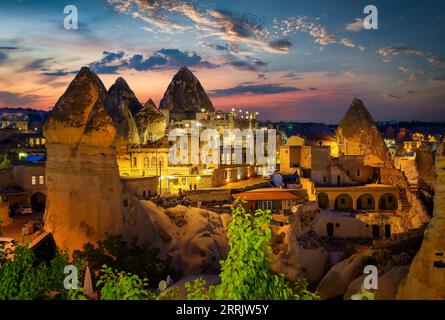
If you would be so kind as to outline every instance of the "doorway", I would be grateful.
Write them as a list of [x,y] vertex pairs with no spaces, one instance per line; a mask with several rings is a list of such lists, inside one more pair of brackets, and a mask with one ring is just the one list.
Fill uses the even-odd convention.
[[373,225],[372,228],[372,234],[373,238],[379,238],[380,236],[380,227],[377,225]]
[[385,230],[385,237],[389,239],[390,237],[391,239],[391,226],[388,224],[386,224],[384,228]]
[[334,235],[334,227],[333,223],[328,223],[326,226],[327,236],[329,237],[333,237]]

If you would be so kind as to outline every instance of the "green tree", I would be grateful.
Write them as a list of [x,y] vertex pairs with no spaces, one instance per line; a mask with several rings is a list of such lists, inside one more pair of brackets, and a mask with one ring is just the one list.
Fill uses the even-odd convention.
[[271,249],[270,242],[272,235],[270,224],[272,217],[270,211],[257,210],[254,212],[246,211],[241,202],[237,200],[232,211],[233,219],[229,226],[227,235],[228,237],[230,250],[226,259],[221,262],[222,270],[220,274],[221,285],[206,287],[205,279],[199,278],[186,284],[187,299],[254,300],[286,300],[290,299],[307,300],[319,299],[319,297],[307,289],[307,283],[303,281],[293,284],[286,281],[283,274],[275,274],[271,272],[272,262],[270,257]]
[[43,299],[48,298],[51,291],[57,291],[65,298],[67,293],[63,286],[63,280],[65,276],[63,272],[64,268],[68,263],[68,257],[66,253],[58,253],[54,259],[47,264],[37,264],[36,258],[32,250],[25,246],[18,246],[14,252],[14,259],[8,259],[3,262],[0,271],[0,300],[24,300]]
[[109,235],[103,240],[94,245],[89,243],[84,246],[82,251],[75,251],[73,254],[73,261],[78,264],[84,266],[88,265],[92,271],[100,271],[104,264],[114,270],[124,271],[133,274],[135,274],[142,278],[149,278],[152,286],[157,286],[159,282],[164,279],[169,275],[174,279],[179,279],[182,274],[170,267],[171,259],[169,256],[165,261],[160,260],[159,255],[159,249],[153,247],[147,242],[140,242],[135,238],[128,242],[123,239],[122,235]]
[[101,287],[101,300],[150,300],[155,298],[156,296],[148,290],[148,279],[146,278],[141,279],[136,275],[129,273],[116,271],[111,268],[104,265],[101,271],[101,276],[96,285],[97,287]]
[[272,266],[272,262],[269,256],[272,250],[269,243],[272,236],[271,228],[269,227],[272,217],[271,211],[257,210],[253,212],[245,210],[241,202],[237,201],[231,215],[233,219],[229,226],[227,235],[229,242],[230,251],[227,258],[221,262],[222,270],[220,275],[221,279],[221,284],[215,289],[216,299],[245,300],[278,299],[290,299],[293,295],[293,291],[287,284],[282,274],[274,274],[270,272]]
[[2,169],[6,169],[10,167],[11,162],[8,157],[7,155],[0,155],[0,170]]

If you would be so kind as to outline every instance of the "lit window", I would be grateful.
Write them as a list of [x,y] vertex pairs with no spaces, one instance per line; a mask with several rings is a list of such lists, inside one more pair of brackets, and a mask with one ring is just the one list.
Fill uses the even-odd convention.
[[37,177],[36,176],[32,176],[32,182],[31,180],[32,185],[36,185],[37,183]]
[[39,176],[39,183],[40,185],[44,185],[45,181],[45,177],[43,176]]

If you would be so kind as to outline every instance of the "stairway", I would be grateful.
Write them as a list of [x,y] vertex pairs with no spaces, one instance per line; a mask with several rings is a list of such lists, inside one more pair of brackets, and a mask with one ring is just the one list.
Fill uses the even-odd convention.
[[405,212],[410,210],[411,208],[411,206],[408,200],[407,199],[406,192],[404,189],[400,188],[399,189],[399,200],[401,204],[400,211]]

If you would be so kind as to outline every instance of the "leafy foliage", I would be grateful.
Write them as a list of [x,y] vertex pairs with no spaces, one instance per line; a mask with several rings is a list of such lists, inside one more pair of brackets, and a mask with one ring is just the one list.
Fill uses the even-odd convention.
[[8,169],[11,164],[11,162],[7,155],[0,155],[0,170],[3,169]]
[[213,298],[214,296],[214,287],[207,288],[206,283],[206,282],[202,277],[198,277],[198,278],[192,281],[185,283],[185,288],[187,292],[186,300],[209,300]]
[[257,210],[253,212],[246,211],[240,202],[236,202],[232,213],[233,219],[228,229],[228,237],[230,250],[227,259],[221,262],[222,270],[220,275],[221,279],[221,284],[215,289],[216,299],[245,300],[280,299],[287,299],[291,298],[293,294],[292,290],[286,283],[283,275],[272,274],[270,271],[272,263],[268,256],[271,252],[271,248],[269,244],[272,234],[271,230],[269,226],[272,216],[270,211]]
[[362,285],[359,292],[356,293],[351,296],[351,300],[375,300],[375,293],[369,290],[365,289],[363,285]]
[[220,275],[221,281],[220,285],[207,288],[204,279],[200,278],[186,284],[187,299],[268,300],[287,300],[291,299],[306,300],[318,299],[318,296],[307,289],[307,282],[299,282],[293,286],[285,280],[284,275],[271,273],[272,262],[269,256],[272,250],[270,244],[272,233],[269,226],[272,218],[270,211],[257,210],[253,212],[247,212],[238,200],[232,212],[233,219],[227,233],[230,249],[228,256],[225,260],[221,261],[222,270]]
[[33,252],[26,246],[18,246],[14,253],[14,259],[9,259],[3,262],[0,272],[0,300],[21,300],[42,299],[47,298],[51,291],[55,291],[60,292],[64,297],[67,293],[63,287],[63,280],[65,276],[63,272],[64,268],[68,263],[68,257],[66,253],[62,254],[58,253],[54,259],[48,264],[44,264],[36,265],[36,258]]
[[319,300],[321,299],[319,295],[315,293],[310,291],[308,288],[308,284],[306,280],[300,280],[295,283],[291,284],[294,294],[294,298],[297,300]]
[[75,251],[73,254],[73,260],[81,265],[88,266],[94,271],[100,271],[104,264],[114,270],[124,271],[138,276],[144,278],[150,278],[151,285],[155,286],[168,275],[176,279],[180,277],[180,273],[170,267],[171,262],[171,258],[166,259],[166,261],[159,260],[159,249],[153,247],[147,242],[140,244],[136,238],[133,239],[129,242],[125,241],[121,235],[109,235],[106,239],[97,243],[97,245],[89,244],[84,245],[83,251]]
[[136,275],[130,273],[114,271],[113,269],[104,265],[101,271],[101,277],[97,283],[97,287],[102,286],[101,291],[101,300],[145,300],[154,299],[155,295],[147,290],[148,288],[148,279],[146,278],[141,279]]

